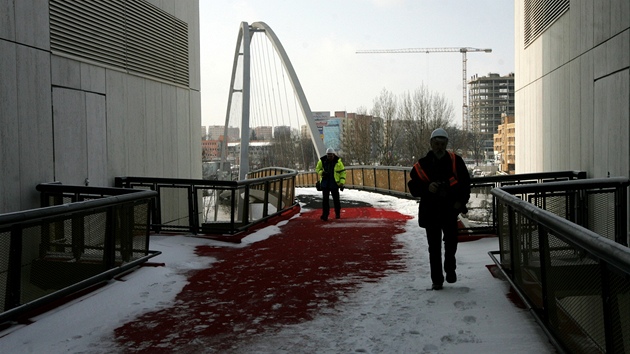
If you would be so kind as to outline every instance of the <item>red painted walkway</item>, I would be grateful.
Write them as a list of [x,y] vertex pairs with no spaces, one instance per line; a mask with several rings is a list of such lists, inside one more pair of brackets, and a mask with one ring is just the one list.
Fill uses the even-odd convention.
[[344,208],[343,219],[324,222],[319,219],[320,210],[307,211],[280,228],[282,233],[252,244],[246,248],[198,247],[197,254],[219,259],[210,268],[191,272],[188,284],[177,297],[173,307],[145,314],[115,330],[117,342],[131,352],[149,353],[198,352],[211,348],[219,352],[232,346],[235,342],[249,335],[272,331],[280,326],[309,320],[322,309],[332,307],[339,297],[354,291],[363,282],[376,281],[388,272],[402,270],[403,263],[397,251],[401,246],[395,242],[395,235],[404,232],[404,226],[409,217],[398,212],[367,207]]

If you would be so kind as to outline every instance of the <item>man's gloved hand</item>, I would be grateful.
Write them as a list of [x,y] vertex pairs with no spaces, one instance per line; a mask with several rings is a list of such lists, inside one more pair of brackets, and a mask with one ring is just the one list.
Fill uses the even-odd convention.
[[340,191],[344,191],[344,184],[342,183],[340,183],[339,186]]

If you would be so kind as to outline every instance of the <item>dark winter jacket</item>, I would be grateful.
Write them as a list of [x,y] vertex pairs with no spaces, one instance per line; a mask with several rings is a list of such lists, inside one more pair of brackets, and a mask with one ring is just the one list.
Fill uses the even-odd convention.
[[[453,153],[449,152],[439,160],[433,152],[429,151],[426,156],[422,158],[412,167],[408,184],[410,192],[414,197],[420,197],[419,216],[420,227],[437,226],[437,221],[450,214],[454,216],[458,214],[467,212],[466,206],[470,197],[470,178],[467,167],[461,157]],[[437,193],[431,193],[428,186],[433,182],[437,182],[440,186]],[[456,202],[459,202],[459,208],[456,208]],[[453,157],[455,161],[453,166]]]

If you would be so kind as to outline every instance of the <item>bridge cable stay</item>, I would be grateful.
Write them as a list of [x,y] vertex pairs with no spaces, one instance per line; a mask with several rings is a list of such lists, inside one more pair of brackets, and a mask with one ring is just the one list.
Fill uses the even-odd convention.
[[[241,149],[239,161],[239,179],[245,179],[248,172],[253,168],[276,166],[295,168],[300,165],[304,168],[313,168],[317,157],[324,153],[323,143],[313,119],[311,110],[293,67],[282,45],[269,26],[261,22],[256,22],[250,25],[242,21],[237,40],[230,87],[224,132],[224,137],[228,137],[228,127],[237,126],[241,131]],[[256,131],[267,136],[256,137],[266,142],[256,141],[256,144],[266,144],[270,152],[267,156],[259,154],[265,149],[250,149],[250,138],[256,138],[250,133],[250,127],[268,127]],[[305,125],[312,141],[307,145],[300,143],[300,128]],[[227,139],[223,139],[221,156],[224,163],[227,158]]]
[[[252,110],[251,127],[262,126],[271,127],[273,136],[266,136],[263,140],[270,140],[272,153],[265,156],[262,161],[257,161],[257,163],[277,165],[276,160],[285,160],[286,149],[282,148],[277,149],[275,145],[282,147],[286,147],[289,143],[284,135],[278,133],[274,128],[285,126],[291,126],[285,120],[287,114],[283,106],[288,99],[285,88],[286,84],[282,78],[281,73],[278,73],[278,64],[276,58],[269,50],[269,42],[259,37],[252,40],[252,57],[258,59],[252,62],[252,67]],[[250,157],[250,169],[260,167],[253,164]],[[266,108],[262,110],[262,105]],[[260,111],[260,115],[255,114]]]

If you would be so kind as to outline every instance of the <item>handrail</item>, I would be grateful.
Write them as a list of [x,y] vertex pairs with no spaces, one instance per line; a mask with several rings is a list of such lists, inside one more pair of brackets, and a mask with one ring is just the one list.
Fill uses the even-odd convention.
[[[627,352],[630,335],[625,329],[630,325],[630,319],[624,315],[630,300],[630,250],[627,246],[627,190],[630,185],[630,179],[623,177],[614,177],[501,187],[490,190],[499,208],[499,243],[501,259],[500,268],[517,292],[532,309],[535,317],[545,328],[545,332],[552,337],[553,342],[561,345],[564,352]],[[573,218],[573,213],[579,210],[591,210],[582,221],[584,226],[563,217]],[[607,224],[593,230],[589,229],[589,219],[603,216],[604,220],[592,224]],[[614,225],[614,240],[608,237],[610,225]]]
[[5,295],[0,300],[0,322],[12,319],[33,309],[94,285],[132,268],[162,253],[149,250],[148,205],[157,195],[156,191],[65,185],[54,183],[44,183],[35,187],[41,193],[42,208],[14,212],[0,215],[0,237],[7,247],[0,250],[0,272],[5,280],[0,283],[0,291]]
[[[112,195],[98,199],[89,200],[59,205],[50,206],[2,214],[0,214],[0,228],[12,224],[17,224],[25,222],[33,222],[40,221],[47,218],[70,214],[90,209],[97,209],[107,207],[113,205],[126,203],[137,200],[148,199],[158,196],[156,192],[147,190],[140,190],[112,188],[97,188],[102,191],[106,189],[110,191],[125,193],[118,195]],[[35,188],[41,192],[49,192],[62,191],[67,187],[69,191],[75,192],[81,188],[85,189],[86,187],[82,186],[61,185],[53,184],[41,184]]]
[[[190,232],[194,234],[202,233],[212,237],[226,233],[232,235],[246,230],[250,227],[264,221],[298,205],[295,199],[295,179],[298,174],[296,170],[284,168],[267,168],[250,172],[247,179],[238,181],[207,180],[127,176],[115,178],[115,185],[122,188],[147,187],[158,192],[157,200],[151,207],[151,226],[154,232],[171,231]],[[229,221],[219,221],[205,222],[200,219],[207,207],[201,198],[210,190],[216,199],[218,197],[230,199],[229,216]],[[162,190],[174,189],[185,190],[187,205],[186,213],[181,212],[175,217],[166,218],[161,201]],[[252,217],[250,209],[254,203],[249,200],[254,199],[256,204],[262,203],[262,215],[259,219]],[[230,237],[226,238],[221,236],[224,240],[240,241],[239,237]],[[269,212],[269,206],[274,206],[277,211]],[[277,201],[275,205],[271,201]]]
[[[491,192],[499,201],[517,210],[523,215],[548,229],[565,242],[579,247],[588,250],[595,256],[614,266],[618,269],[630,274],[630,250],[626,247],[618,243],[607,238],[603,237],[592,231],[579,225],[573,223],[550,212],[542,209],[511,194],[507,190],[513,187],[504,187],[502,188],[495,188]],[[593,185],[600,185],[599,180]]]
[[541,192],[576,190],[590,188],[614,188],[628,186],[628,178],[624,177],[611,177],[609,178],[603,178],[583,179],[568,181],[554,182],[550,182],[539,184],[528,184],[504,186],[501,187],[502,190],[511,194]]
[[[412,167],[394,166],[347,166],[346,188],[363,190],[396,196],[400,198],[415,199],[408,190],[407,183],[410,179],[409,172]],[[586,178],[586,171],[567,170],[536,173],[528,173],[512,175],[502,175],[471,178],[471,186],[474,194],[479,192],[487,194],[491,188],[509,185],[528,185],[532,184],[539,185],[551,183],[560,180],[581,180]],[[470,212],[468,220],[476,223],[470,223],[459,230],[464,234],[480,234],[497,235],[496,205],[495,201],[490,200],[487,204],[487,211],[482,207],[478,207],[478,215],[490,215],[488,220],[474,220],[473,215],[474,209],[471,205],[468,208]],[[296,187],[314,187],[317,180],[317,175],[314,171],[302,172],[296,177]]]

